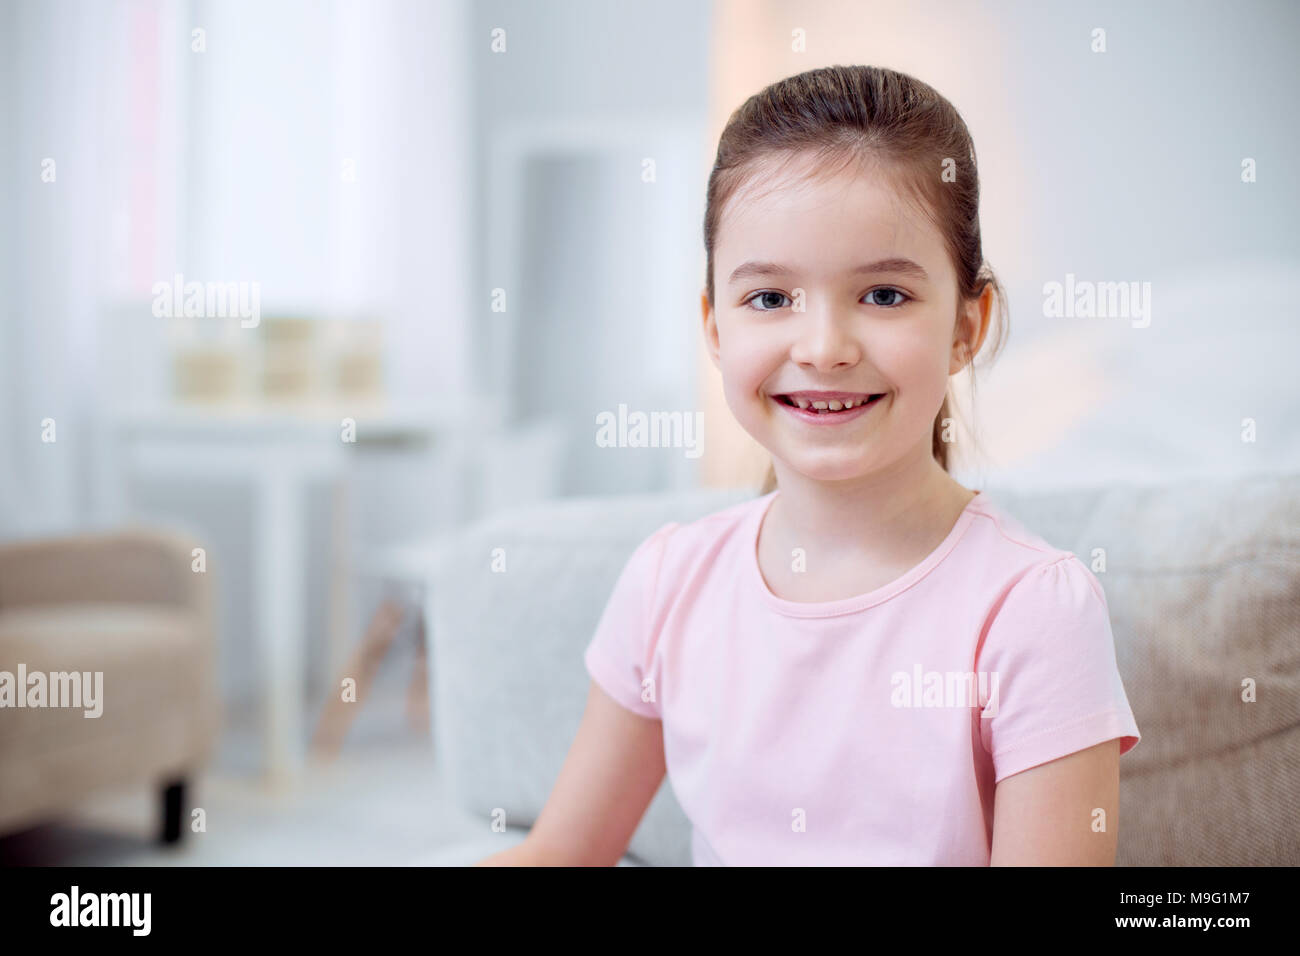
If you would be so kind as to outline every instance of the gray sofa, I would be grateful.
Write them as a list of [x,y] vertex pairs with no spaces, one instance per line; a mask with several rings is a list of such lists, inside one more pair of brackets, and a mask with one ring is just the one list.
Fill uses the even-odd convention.
[[[1091,566],[1095,548],[1105,549],[1106,569],[1099,573],[1111,612],[1118,663],[1143,739],[1122,761],[1118,865],[1295,865],[1300,863],[1300,475],[1260,476],[1230,481],[1023,494],[986,487],[988,494],[1048,542],[1072,551]],[[449,798],[480,821],[461,841],[413,861],[412,865],[467,865],[522,839],[547,799],[582,715],[589,680],[581,658],[623,563],[645,537],[668,520],[688,521],[753,496],[755,491],[705,491],[677,494],[559,501],[486,519],[456,537],[433,572],[428,611],[431,628],[430,674],[436,762]],[[638,828],[621,865],[690,865],[690,827],[666,779]],[[489,565],[495,548],[503,549],[507,573],[494,573]],[[1245,679],[1255,681],[1256,702],[1242,702]],[[494,833],[490,819],[499,807],[508,827]]]

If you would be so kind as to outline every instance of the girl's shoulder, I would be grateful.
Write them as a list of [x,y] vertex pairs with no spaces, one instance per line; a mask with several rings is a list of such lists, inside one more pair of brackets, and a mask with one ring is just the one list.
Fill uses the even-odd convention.
[[1090,592],[1104,603],[1104,593],[1097,578],[1075,552],[1052,542],[1004,506],[998,497],[983,492],[973,501],[971,509],[978,520],[973,521],[967,553],[992,572],[992,586],[1001,591],[1014,584],[1022,593],[1035,587],[1060,588],[1067,587],[1078,593]]
[[1073,553],[1050,542],[1041,534],[1029,526],[1004,505],[1000,496],[983,491],[971,502],[969,509],[980,521],[974,522],[983,532],[985,537],[997,543],[1007,550],[1032,560],[1057,560]]
[[665,522],[641,542],[637,550],[642,564],[657,582],[669,581],[672,588],[679,588],[693,576],[726,563],[743,561],[756,540],[757,524],[765,508],[775,493],[747,499],[694,518]]
[[744,529],[748,523],[755,523],[777,492],[745,499],[696,517],[670,521],[660,526],[647,540],[661,538],[666,545],[670,542],[674,546],[684,546],[718,541],[733,536]]

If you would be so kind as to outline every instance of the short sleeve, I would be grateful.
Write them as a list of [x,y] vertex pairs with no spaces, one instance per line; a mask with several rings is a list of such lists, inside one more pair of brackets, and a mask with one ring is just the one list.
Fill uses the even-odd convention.
[[592,679],[613,699],[624,707],[644,717],[657,719],[661,717],[657,689],[652,682],[647,683],[652,643],[649,632],[654,618],[653,602],[661,563],[667,540],[677,523],[673,522],[662,527],[639,545],[625,564],[609,597],[584,656],[585,666]]
[[978,657],[977,671],[988,675],[989,700],[979,716],[981,739],[993,763],[995,783],[1013,774],[1119,737],[1121,754],[1129,752],[1141,738],[1118,670],[1108,609],[1100,584],[1073,553],[1065,557],[1034,569],[1012,587],[990,623]]

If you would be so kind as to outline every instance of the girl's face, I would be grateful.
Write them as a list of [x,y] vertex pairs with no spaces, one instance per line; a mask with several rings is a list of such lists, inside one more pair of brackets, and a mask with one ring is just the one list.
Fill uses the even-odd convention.
[[[803,157],[778,178],[752,177],[729,200],[719,223],[714,252],[715,309],[704,300],[705,337],[712,358],[722,375],[726,400],[740,424],[780,462],[815,480],[839,480],[863,476],[891,467],[932,464],[931,431],[950,376],[966,364],[961,342],[978,351],[968,323],[983,337],[978,308],[959,323],[956,277],[937,229],[896,194],[886,178],[849,167],[831,178],[809,179]],[[798,395],[810,392],[848,393],[854,408],[824,413],[792,407],[788,400],[828,401],[832,396]]]

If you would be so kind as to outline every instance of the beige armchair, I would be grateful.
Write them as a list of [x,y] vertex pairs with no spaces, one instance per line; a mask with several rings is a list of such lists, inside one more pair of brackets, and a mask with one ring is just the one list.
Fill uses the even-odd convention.
[[[209,573],[192,570],[194,544],[180,536],[132,528],[118,532],[0,544],[0,834],[50,821],[104,789],[138,784],[156,788],[162,797],[163,842],[179,840],[186,811],[185,782],[212,757],[221,720]],[[33,687],[46,683],[45,706],[18,706],[17,696],[41,704]],[[97,699],[74,700],[74,687]],[[19,686],[20,670],[29,686]],[[82,674],[85,681],[63,675]]]

